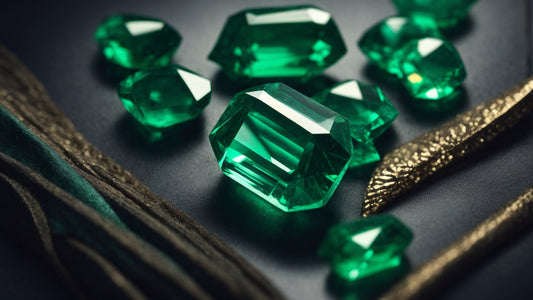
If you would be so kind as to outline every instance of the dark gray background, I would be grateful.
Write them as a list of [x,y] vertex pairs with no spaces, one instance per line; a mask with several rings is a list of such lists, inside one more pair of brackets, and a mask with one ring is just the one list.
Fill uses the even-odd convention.
[[[207,136],[233,94],[245,86],[232,84],[219,71],[218,66],[206,59],[228,15],[248,7],[290,4],[284,0],[263,1],[114,1],[94,0],[90,1],[4,1],[0,7],[0,41],[21,58],[44,84],[57,104],[72,120],[85,137],[159,194],[232,246],[261,270],[291,299],[324,299],[339,295],[339,291],[328,284],[328,267],[315,256],[316,247],[330,225],[359,217],[363,195],[371,170],[349,172],[328,205],[320,210],[290,214],[285,214],[261,202],[223,177],[210,148]],[[463,58],[468,74],[464,87],[464,96],[449,108],[439,112],[421,112],[396,85],[376,74],[356,45],[361,34],[376,22],[395,13],[390,1],[327,1],[312,1],[333,14],[347,45],[348,53],[318,80],[325,84],[346,79],[355,79],[379,84],[401,113],[391,128],[376,144],[381,154],[448,120],[456,114],[496,95],[529,75],[529,6],[526,1],[482,0],[474,6],[463,30],[452,34],[451,38]],[[178,138],[157,144],[147,144],[136,131],[116,95],[114,79],[107,75],[106,67],[91,36],[100,20],[107,15],[124,12],[139,13],[162,18],[179,30],[184,39],[174,61],[211,79],[214,90],[212,101],[200,119],[184,127]],[[388,210],[413,229],[415,237],[406,254],[412,268],[419,265],[531,185],[533,164],[533,119],[529,118],[484,150],[404,197],[402,202]],[[452,288],[444,296],[451,299],[528,299],[533,275],[533,233],[529,232]],[[0,235],[0,298],[18,299],[32,297],[57,299],[70,297],[54,274],[28,253]],[[311,92],[314,87],[304,86],[302,91]],[[307,3],[294,0],[291,4]]]

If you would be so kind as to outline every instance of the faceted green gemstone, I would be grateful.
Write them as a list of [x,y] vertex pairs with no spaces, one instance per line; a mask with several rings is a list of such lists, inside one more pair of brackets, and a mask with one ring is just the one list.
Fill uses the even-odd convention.
[[139,71],[131,75],[121,82],[118,89],[119,97],[126,109],[137,121],[146,126],[157,128],[165,128],[196,118],[209,103],[211,95],[211,85],[209,80],[195,73],[180,66],[174,65],[164,67],[145,71]]
[[272,83],[255,87],[236,94],[210,134],[210,142],[222,171],[228,176],[283,211],[290,212],[318,208],[326,205],[347,170],[352,152],[352,142],[347,121],[340,115],[289,87],[281,83]]
[[398,112],[394,106],[382,92],[379,87],[362,83],[355,80],[347,80],[336,85],[314,96],[315,100],[342,115],[349,121],[351,134],[354,139],[363,143],[376,139],[380,135],[386,130],[397,116]]
[[331,228],[319,247],[318,255],[327,260],[330,264],[334,273],[340,277],[347,280],[358,280],[395,267],[399,266],[401,262],[403,252],[412,240],[413,236],[412,232],[402,223],[394,217],[390,215],[381,215],[360,219],[347,223],[337,225]]
[[452,94],[459,85],[461,85],[466,77],[466,72],[460,56],[452,44],[445,40],[434,38],[426,38],[409,42],[399,53],[403,58],[400,65],[404,85],[413,97],[421,99],[440,99]]
[[454,26],[468,14],[469,8],[478,0],[392,0],[399,13],[403,15],[422,15],[433,18],[438,23],[439,27],[444,28]]
[[367,56],[370,61],[386,71],[393,74],[399,74],[399,61],[401,58],[394,54],[405,45],[409,41],[426,37],[441,37],[440,33],[434,21],[429,18],[415,16],[408,18],[409,17],[393,16],[385,19],[374,26],[364,33],[358,44],[363,53]]
[[367,164],[376,162],[380,160],[380,156],[377,150],[374,145],[373,141],[369,141],[365,143],[357,142],[359,141],[354,140],[352,158],[350,164],[350,168],[354,168],[362,166]]
[[337,26],[328,12],[313,6],[292,6],[286,7],[248,9],[237,13],[229,17],[215,46],[208,58],[219,64],[229,77],[234,79],[271,78],[299,78],[303,80],[317,75],[340,59],[346,52],[346,48]]
[[98,27],[95,33],[95,40],[106,58],[110,61],[125,68],[132,69],[145,69],[168,65],[181,41],[181,37],[177,31],[162,21],[154,18],[134,15],[121,14],[111,16],[105,19]]

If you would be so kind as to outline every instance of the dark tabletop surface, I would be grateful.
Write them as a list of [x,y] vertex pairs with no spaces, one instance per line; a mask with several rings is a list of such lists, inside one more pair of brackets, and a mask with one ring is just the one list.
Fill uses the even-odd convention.
[[[245,8],[289,4],[284,0],[178,1],[15,1],[7,0],[0,5],[0,41],[23,60],[43,83],[55,101],[87,139],[159,194],[232,246],[273,281],[291,299],[322,299],[334,297],[340,293],[328,283],[329,267],[315,256],[316,247],[330,225],[359,217],[364,191],[372,170],[350,171],[327,206],[315,211],[287,214],[261,202],[224,177],[219,169],[209,144],[207,136],[233,94],[246,86],[232,84],[220,71],[218,66],[206,59],[228,15]],[[379,84],[399,110],[399,116],[388,131],[377,141],[377,149],[382,154],[505,90],[530,74],[529,4],[525,1],[483,0],[474,6],[463,30],[451,34],[451,39],[463,58],[468,74],[464,86],[464,96],[449,108],[439,112],[421,112],[398,87],[377,74],[357,47],[356,42],[364,31],[383,18],[395,13],[390,1],[325,1],[310,1],[332,13],[347,44],[348,53],[318,80],[325,83],[354,79]],[[214,89],[212,101],[199,119],[184,127],[178,138],[151,145],[143,141],[117,97],[115,87],[116,81],[110,76],[93,40],[93,33],[100,20],[107,15],[124,12],[139,13],[161,18],[177,28],[184,38],[175,58],[176,62],[211,79]],[[403,201],[388,210],[413,229],[415,237],[406,254],[411,267],[416,267],[533,184],[533,118],[529,118],[482,151],[465,160],[452,170],[443,173],[404,197]],[[529,299],[533,273],[533,231],[506,247],[444,294],[446,299]],[[41,298],[59,299],[72,297],[47,266],[0,234],[0,299]],[[304,87],[302,91],[310,93],[314,87]]]

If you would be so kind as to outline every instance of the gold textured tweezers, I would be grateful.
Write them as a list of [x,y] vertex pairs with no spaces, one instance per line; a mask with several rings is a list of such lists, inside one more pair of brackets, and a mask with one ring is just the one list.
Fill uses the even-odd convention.
[[509,89],[501,95],[482,104],[469,111],[460,114],[452,120],[437,128],[418,137],[387,154],[372,176],[365,194],[361,215],[366,216],[377,213],[397,200],[399,196],[407,192],[438,171],[465,156],[475,151],[514,125],[524,117],[530,115],[533,110],[533,100],[530,94],[533,89],[533,76]]
[[405,277],[379,299],[385,300],[406,299],[431,299],[453,281],[465,275],[463,271],[474,267],[495,252],[509,241],[530,228],[533,223],[533,185],[521,195],[506,205],[484,221],[471,231],[460,238],[415,270]]

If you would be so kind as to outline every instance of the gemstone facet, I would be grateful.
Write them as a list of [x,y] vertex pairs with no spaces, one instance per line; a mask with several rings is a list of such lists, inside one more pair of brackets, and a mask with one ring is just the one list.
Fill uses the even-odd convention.
[[412,41],[407,44],[398,52],[403,58],[400,64],[400,68],[404,85],[413,97],[421,99],[440,99],[448,96],[453,93],[458,86],[462,84],[466,77],[466,71],[460,56],[452,44],[445,40],[436,38],[424,38],[418,40]]
[[177,31],[161,20],[149,17],[134,15],[121,14],[108,17],[99,25],[95,33],[95,39],[102,52],[107,59],[113,63],[128,69],[145,69],[168,65],[181,41],[181,37]]
[[377,150],[374,145],[373,141],[369,141],[365,143],[362,143],[354,140],[352,158],[350,164],[350,168],[353,168],[372,163],[376,162],[380,160],[380,156]]
[[328,12],[313,6],[291,6],[284,7],[249,9],[237,13],[229,17],[215,46],[208,58],[220,65],[230,78],[237,80],[260,78],[298,78],[305,80],[322,72],[342,57],[346,52],[346,48],[337,26]]
[[469,8],[478,0],[434,0],[430,1],[426,0],[392,0],[398,11],[402,15],[422,15],[433,18],[441,28],[448,28],[454,26],[468,14]]
[[313,97],[316,101],[324,105],[342,115],[349,121],[351,134],[354,139],[363,143],[373,140],[382,134],[390,125],[394,119],[398,116],[398,112],[394,106],[382,92],[379,87],[362,83],[355,80],[347,80],[321,92]]
[[231,178],[281,210],[288,212],[318,208],[326,205],[347,170],[352,152],[352,141],[347,120],[333,111],[287,86],[281,83],[271,83],[249,89],[235,95],[209,136],[214,153],[224,174]]
[[119,97],[128,112],[138,121],[145,126],[156,128],[165,128],[188,121],[197,117],[208,104],[211,96],[211,85],[209,80],[189,70],[177,65],[172,65],[164,67],[145,71],[139,71],[131,75],[121,82],[118,89]]
[[383,271],[391,269],[399,266],[402,260],[402,254],[413,238],[412,232],[402,223],[394,217],[390,215],[379,215],[356,220],[351,222],[337,225],[331,228],[322,242],[318,251],[318,255],[327,260],[330,264],[334,273],[343,279],[351,281],[367,277]]
[[399,63],[401,58],[395,53],[400,49],[409,41],[426,37],[440,37],[441,35],[435,22],[429,18],[418,16],[409,17],[395,16],[384,19],[364,33],[358,44],[363,53],[367,56],[370,61],[386,71],[393,74],[400,74]]

